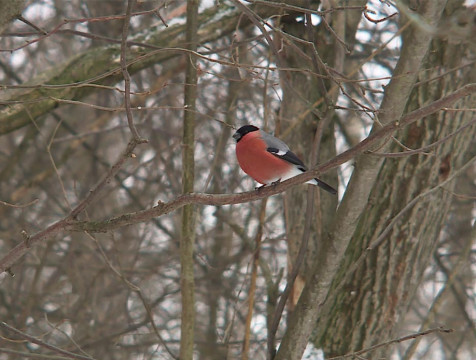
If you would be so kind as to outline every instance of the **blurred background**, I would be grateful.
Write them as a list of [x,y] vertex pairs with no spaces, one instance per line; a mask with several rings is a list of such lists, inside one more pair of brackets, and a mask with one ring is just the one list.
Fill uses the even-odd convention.
[[[267,200],[235,205],[195,207],[195,358],[200,359],[244,359],[243,338],[249,332],[249,359],[266,359],[268,334],[279,293],[283,291],[304,235],[309,237],[308,250],[276,335],[279,344],[305,282],[315,282],[325,270],[316,265],[338,250],[333,244],[345,236],[347,241],[332,283],[325,284],[326,294],[305,359],[342,355],[416,332],[440,326],[456,330],[450,334],[435,333],[362,355],[369,359],[383,356],[398,359],[467,359],[476,357],[475,216],[475,94],[445,109],[398,131],[393,138],[360,156],[322,175],[322,179],[339,189],[338,198],[302,185]],[[451,0],[442,6],[441,18],[424,18],[432,2],[350,1],[242,2],[252,10],[260,27],[232,1],[202,1],[199,10],[198,53],[198,91],[195,116],[195,191],[217,194],[251,191],[257,184],[239,169],[234,153],[233,131],[244,124],[255,124],[283,139],[311,168],[356,145],[382,122],[387,123],[475,81],[475,3]],[[124,83],[120,67],[121,39],[127,2],[118,0],[33,0],[2,2],[0,51],[0,254],[2,258],[20,242],[66,216],[84,198],[121,155],[131,136],[124,109]],[[181,210],[151,220],[102,233],[64,232],[34,247],[10,269],[14,277],[4,272],[0,289],[0,320],[21,332],[88,359],[170,359],[179,355],[181,306],[180,264]],[[182,138],[185,70],[190,58],[185,39],[186,1],[137,1],[130,22],[127,55],[131,77],[131,105],[137,131],[149,143],[140,145],[101,195],[78,218],[84,221],[101,221],[171,201],[182,193]],[[23,359],[36,354],[66,356],[3,327],[0,340],[0,359]],[[421,46],[414,33],[427,33],[433,36],[418,68],[405,69]],[[259,247],[255,293],[250,293],[253,259]],[[373,170],[373,177],[352,175],[363,163]],[[401,90],[390,85],[408,77],[412,85]],[[250,326],[245,325],[250,301],[253,309]],[[305,212],[307,202],[315,204],[312,213]],[[391,154],[415,151],[401,156]]]

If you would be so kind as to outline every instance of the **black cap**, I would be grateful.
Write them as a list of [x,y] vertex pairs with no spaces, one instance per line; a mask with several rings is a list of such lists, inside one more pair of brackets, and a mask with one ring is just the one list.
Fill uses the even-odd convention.
[[251,125],[246,125],[241,127],[234,133],[233,137],[237,142],[244,136],[248,133],[256,131],[260,130],[259,129],[258,127]]

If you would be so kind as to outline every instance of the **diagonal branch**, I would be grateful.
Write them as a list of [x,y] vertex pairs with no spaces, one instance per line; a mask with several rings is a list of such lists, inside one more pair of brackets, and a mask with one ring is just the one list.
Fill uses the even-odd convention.
[[72,210],[68,216],[45,229],[27,238],[14,248],[0,260],[0,273],[5,272],[29,251],[30,247],[38,244],[59,234],[64,231],[75,231],[104,232],[126,226],[148,221],[156,217],[164,215],[190,204],[219,206],[244,203],[260,199],[281,193],[296,185],[301,184],[350,160],[370,149],[397,130],[453,104],[457,100],[476,92],[476,83],[466,85],[450,94],[424,107],[409,113],[397,121],[392,122],[378,130],[355,146],[314,169],[275,185],[248,192],[236,194],[220,194],[190,193],[181,195],[167,203],[160,202],[155,207],[133,213],[129,213],[103,221],[76,221],[76,217],[97,198],[103,188],[108,184],[124,163],[131,155],[137,143],[134,139],[130,141],[124,153],[103,178],[90,192],[88,196]]
[[[118,61],[120,53],[120,47],[116,45],[108,45],[101,48],[95,48],[84,52],[72,57],[53,69],[44,73],[28,82],[29,85],[46,84],[51,85],[65,85],[83,82],[98,84],[114,84],[124,79]],[[30,124],[30,118],[28,113],[34,118],[38,118],[56,108],[59,103],[46,96],[42,88],[27,88],[15,92],[12,96],[16,103],[8,103],[8,107],[0,108],[0,134],[5,134]],[[181,48],[185,40],[185,24],[178,24],[164,29],[160,28],[147,36],[137,36],[134,43],[146,43],[163,48],[164,43],[169,44],[169,49],[165,51],[152,50],[141,52],[131,49],[130,53],[138,60],[128,68],[131,75],[148,67],[182,55],[180,53],[171,49]],[[208,9],[199,14],[199,19],[201,44],[206,44],[226,36],[240,28],[244,28],[250,25],[250,19],[242,19],[239,15],[241,11],[217,6]],[[60,99],[82,99],[95,90],[91,87],[66,86],[49,90],[47,94]],[[275,9],[261,6],[250,6],[264,18],[273,15]],[[2,95],[3,100],[10,94]],[[127,45],[133,44],[128,40]]]
[[93,358],[91,357],[73,353],[66,350],[61,349],[53,345],[47,343],[37,338],[27,334],[11,326],[4,322],[0,322],[0,327],[14,333],[24,339],[32,343],[36,344],[40,346],[56,352],[65,356],[72,359],[85,360],[93,360]]
[[329,358],[328,360],[338,360],[350,358],[360,358],[360,355],[373,351],[379,348],[388,346],[394,344],[414,339],[434,333],[450,333],[454,331],[453,329],[444,328],[439,326],[438,328],[434,328],[404,336],[400,338],[394,339],[383,343],[377,344],[368,348],[348,354]]
[[93,201],[97,200],[103,189],[111,182],[114,177],[120,170],[128,158],[132,157],[133,151],[138,144],[138,140],[132,139],[128,144],[124,152],[116,162],[99,182],[89,191],[88,196],[84,199],[63,219],[49,226],[45,229],[32,236],[25,236],[25,240],[12,249],[11,251],[0,260],[0,273],[7,271],[9,272],[10,267],[14,264],[24,255],[29,251],[30,247],[37,245],[48,239],[53,237],[63,231],[69,221],[74,221],[80,213],[82,213]]

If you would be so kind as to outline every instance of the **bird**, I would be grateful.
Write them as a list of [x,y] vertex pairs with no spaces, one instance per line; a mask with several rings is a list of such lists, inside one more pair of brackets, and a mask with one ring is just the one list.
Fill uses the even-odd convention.
[[[288,179],[308,171],[303,162],[291,151],[286,143],[279,139],[253,125],[244,125],[237,130],[232,136],[236,141],[236,156],[241,169],[248,175],[263,186],[274,184]],[[319,179],[315,178],[306,182],[318,186],[332,194],[337,194],[336,189]]]

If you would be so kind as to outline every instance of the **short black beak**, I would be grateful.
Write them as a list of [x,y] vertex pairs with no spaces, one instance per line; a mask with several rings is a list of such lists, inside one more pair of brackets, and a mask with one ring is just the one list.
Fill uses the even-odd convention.
[[232,137],[237,141],[239,141],[241,137],[241,134],[239,132],[235,132]]

